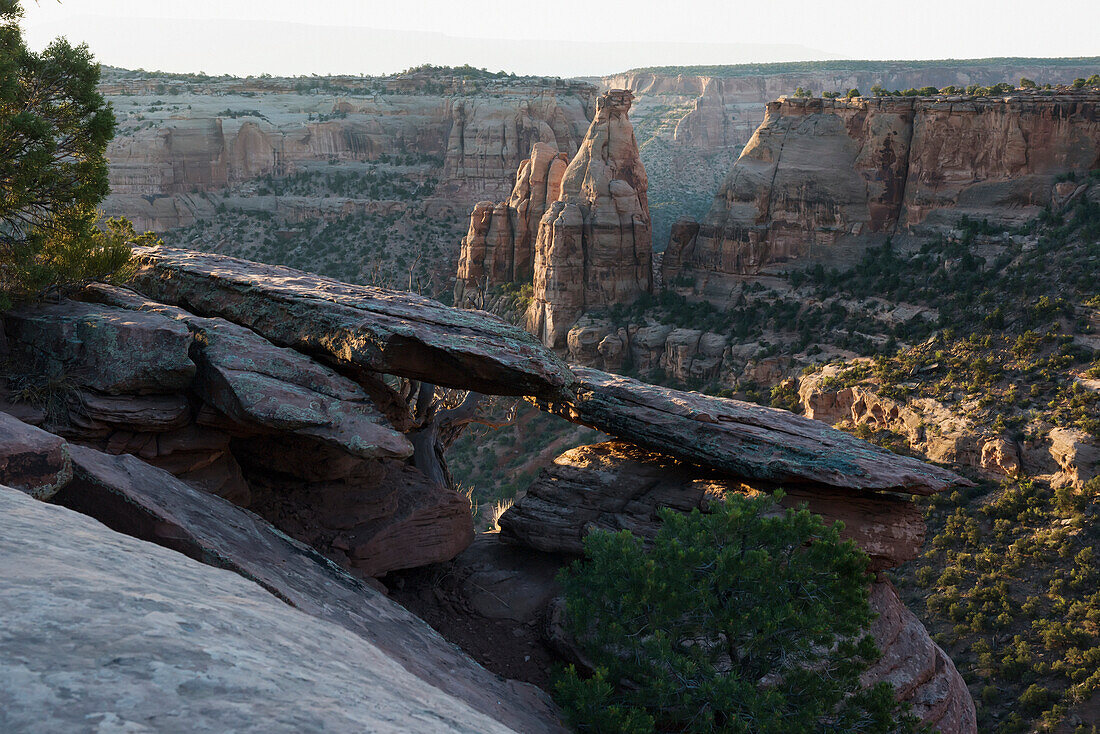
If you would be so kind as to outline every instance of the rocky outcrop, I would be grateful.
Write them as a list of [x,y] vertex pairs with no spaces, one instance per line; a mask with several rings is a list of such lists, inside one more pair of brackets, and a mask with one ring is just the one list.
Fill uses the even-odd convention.
[[[661,524],[657,511],[665,507],[688,513],[696,508],[704,512],[733,493],[751,495],[761,491],[748,484],[627,444],[615,442],[575,448],[556,458],[552,466],[545,469],[499,520],[502,538],[543,552],[581,555],[584,537],[593,530],[617,531],[627,530],[648,540],[655,536]],[[853,539],[870,557],[874,571],[897,566],[918,556],[925,534],[924,520],[918,508],[910,502],[888,495],[810,486],[789,488],[781,501],[784,508],[805,505],[828,522],[843,521],[844,537]]]
[[520,330],[487,313],[457,310],[417,295],[343,283],[288,268],[260,264],[222,256],[163,247],[134,249],[138,270],[133,283],[138,290],[160,302],[184,306],[199,314],[214,314],[251,329],[279,346],[288,346],[337,364],[352,365],[377,373],[400,375],[441,385],[503,395],[552,394],[572,381],[568,368]]
[[651,226],[647,194],[648,182],[628,114],[633,97],[629,91],[613,90],[598,99],[596,113],[578,152],[563,175],[560,197],[547,209],[540,222],[535,248],[533,300],[527,314],[527,327],[549,348],[563,347],[569,327],[588,309],[631,302],[652,289],[652,255]]
[[664,388],[578,366],[573,391],[557,401],[539,401],[540,406],[570,420],[692,464],[746,479],[789,485],[808,484],[859,491],[887,491],[927,495],[967,482],[950,471],[895,454],[814,421],[788,412],[751,403]]
[[1079,488],[1089,481],[1100,475],[1100,444],[1095,437],[1079,430],[1060,427],[1051,430],[1049,434],[1050,445],[1049,454],[1058,466],[1059,472],[1053,479],[1053,484]]
[[[4,316],[12,354],[20,358],[8,370],[13,379],[30,387],[0,395],[0,409],[9,409],[29,399],[44,403],[46,410],[28,416],[75,443],[114,455],[131,454],[203,490],[256,510],[293,536],[323,550],[359,575],[370,577],[451,558],[468,545],[474,534],[468,500],[403,462],[415,453],[409,438],[376,406],[375,397],[359,384],[291,349],[277,347],[247,328],[216,318],[203,318],[114,286],[90,286],[81,296],[94,302],[71,302],[23,309]],[[51,459],[41,466],[33,482],[36,497],[53,493],[64,473],[69,447],[38,453]],[[3,465],[27,470],[26,448],[17,441]]]
[[[188,726],[294,731],[319,726],[405,732],[412,720],[431,731],[563,731],[551,706],[535,689],[505,681],[485,671],[408,612],[254,516],[212,496],[196,491],[135,459],[104,456],[78,448],[80,475],[58,500],[92,512],[114,530],[71,510],[39,503],[9,488],[0,488],[0,554],[6,570],[0,583],[5,629],[0,657],[0,721],[5,729],[37,731],[86,727],[90,717],[112,727],[184,720]],[[334,688],[356,692],[352,698],[331,699]],[[118,534],[119,529],[167,548]],[[63,650],[52,641],[66,639]]]
[[1060,174],[1089,171],[1100,157],[1100,99],[1091,94],[1023,94],[1002,98],[940,97],[881,97],[846,100],[782,98],[768,105],[765,120],[752,136],[715,199],[695,239],[678,243],[663,262],[665,281],[670,283],[685,269],[745,275],[793,260],[820,259],[841,266],[857,254],[861,245],[892,234],[922,234],[948,231],[962,215],[1011,225],[1026,221],[1063,194],[1056,190]]
[[507,282],[527,282],[533,280],[534,250],[540,221],[549,206],[560,197],[561,182],[570,158],[553,144],[540,142],[532,147],[530,157],[521,164],[515,176],[515,184],[509,199],[496,204],[487,201],[478,203],[471,214],[469,230],[461,245],[454,302],[460,305],[471,304],[492,287]]

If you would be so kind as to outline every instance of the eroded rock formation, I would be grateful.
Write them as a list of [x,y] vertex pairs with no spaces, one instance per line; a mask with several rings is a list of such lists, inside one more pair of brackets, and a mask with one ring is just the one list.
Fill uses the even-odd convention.
[[1007,224],[1020,224],[1063,196],[1057,177],[1070,172],[1086,173],[1100,161],[1100,99],[1091,94],[1019,95],[1002,98],[934,97],[878,97],[847,100],[782,98],[768,105],[765,120],[752,136],[719,192],[695,238],[681,236],[663,262],[665,282],[672,282],[686,269],[734,274],[756,273],[770,265],[815,257],[836,265],[849,261],[865,243],[894,234],[922,234],[948,231],[961,215]]
[[587,309],[631,302],[652,289],[652,254],[651,227],[647,194],[648,182],[628,114],[633,97],[627,90],[613,90],[598,99],[596,114],[579,150],[564,173],[560,196],[541,217],[536,244],[534,268],[534,297],[527,314],[527,328],[551,348],[564,346],[568,330]]
[[534,250],[540,222],[547,208],[560,197],[562,179],[569,161],[568,156],[551,143],[538,142],[532,147],[530,157],[521,164],[515,176],[515,185],[508,200],[495,204],[487,201],[478,203],[471,214],[469,230],[461,245],[454,302],[460,305],[475,304],[479,296],[494,286],[508,282],[530,282],[534,275]]

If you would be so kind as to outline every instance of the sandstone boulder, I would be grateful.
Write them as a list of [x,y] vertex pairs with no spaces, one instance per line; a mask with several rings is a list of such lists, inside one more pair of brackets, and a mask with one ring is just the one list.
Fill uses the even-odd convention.
[[442,385],[505,395],[549,395],[572,382],[568,368],[525,333],[491,314],[453,309],[414,294],[348,284],[284,267],[263,265],[223,256],[162,247],[134,249],[138,269],[133,288],[156,301],[184,307],[197,315],[218,316],[252,330],[277,345],[289,347],[339,365],[352,365],[375,372],[395,374]]
[[73,471],[71,460],[66,442],[61,438],[35,427],[28,425],[5,413],[0,412],[0,484],[20,490],[38,499],[47,500],[71,480]]
[[[733,493],[752,494],[762,491],[734,479],[725,479],[671,458],[621,443],[606,443],[573,449],[558,457],[499,520],[502,538],[540,551],[581,555],[584,537],[593,530],[617,531],[625,529],[645,539],[653,538],[661,526],[657,511],[664,507],[688,513],[695,508],[707,513],[712,504]],[[923,517],[913,503],[892,496],[808,486],[789,489],[781,502],[784,507],[796,507],[803,504],[830,523],[839,520],[845,524],[844,536],[852,539],[870,556],[874,570],[897,566],[918,556],[926,532]]]
[[1049,453],[1061,470],[1055,478],[1055,483],[1080,488],[1082,485],[1100,474],[1100,442],[1094,437],[1080,430],[1059,427],[1051,430],[1049,435],[1050,443]]
[[[563,731],[548,707],[535,695],[524,697],[457,652],[422,623],[372,590],[358,586],[308,551],[268,533],[268,541],[285,549],[281,562],[305,573],[293,579],[306,591],[294,601],[239,575],[118,533],[67,509],[39,503],[13,490],[0,487],[0,615],[5,621],[0,643],[0,728],[6,731],[40,732],[85,730],[140,731],[151,729],[287,732],[326,730],[466,732]],[[223,526],[222,533],[244,535],[246,526],[261,531],[249,544],[263,537],[262,528],[242,514],[245,524]],[[217,512],[207,512],[207,523],[216,523]]]
[[707,469],[724,472],[733,476],[791,486],[807,484],[861,491],[889,491],[923,495],[936,493],[967,481],[948,470],[903,457],[812,420],[779,409],[645,384],[633,379],[577,367],[574,391],[555,401],[537,400],[540,407],[567,419]]
[[252,331],[219,318],[199,318],[179,308],[155,303],[124,289],[107,286],[91,286],[84,296],[139,312],[159,314],[184,324],[194,336],[193,358],[200,366],[194,385],[195,394],[229,420],[231,430],[242,434],[284,432],[312,438],[363,458],[410,457],[413,448],[406,438],[390,426],[361,386],[291,349],[277,347]]

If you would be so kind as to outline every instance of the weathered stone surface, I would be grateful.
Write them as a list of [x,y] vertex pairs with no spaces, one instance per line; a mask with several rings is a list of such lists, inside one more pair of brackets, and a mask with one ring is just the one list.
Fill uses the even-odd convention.
[[552,401],[537,401],[543,409],[633,443],[700,466],[744,478],[791,486],[807,483],[852,490],[932,494],[967,481],[949,471],[907,457],[903,457],[812,420],[780,410],[743,402],[654,386],[591,369],[573,368],[577,379],[573,394]]
[[628,90],[611,90],[597,101],[596,114],[578,152],[563,175],[560,196],[541,217],[535,249],[534,296],[527,314],[527,328],[551,348],[564,346],[568,330],[587,309],[631,302],[652,289],[652,235],[647,193],[648,181],[628,114],[633,97]]
[[102,305],[65,301],[59,304],[31,306],[6,312],[3,316],[3,323],[16,359],[22,359],[29,368],[110,394],[135,394],[168,393],[185,389],[194,377],[196,367],[189,357],[191,336],[186,327],[156,314],[135,314],[125,310]]
[[129,455],[109,456],[88,448],[70,446],[75,469],[73,481],[54,497],[55,502],[91,515],[115,530],[163,545],[214,566],[235,571],[307,615],[337,625],[376,646],[412,674],[517,731],[561,731],[552,707],[538,691],[492,676],[437,636],[430,628],[361,581],[356,580],[306,546],[290,539],[255,515],[195,489]]
[[1001,98],[947,97],[886,97],[846,99],[783,98],[768,104],[764,121],[751,138],[717,196],[695,239],[675,246],[662,262],[667,283],[685,268],[731,274],[750,274],[777,263],[813,257],[841,265],[851,260],[868,241],[896,233],[935,233],[949,230],[961,215],[1013,226],[1036,216],[1044,206],[1060,203],[1056,177],[1067,172],[1091,169],[1100,153],[1100,99],[1095,94],[1017,95]]
[[474,302],[478,296],[496,285],[508,282],[529,282],[533,279],[534,248],[540,221],[547,209],[560,195],[562,178],[568,163],[568,156],[551,143],[539,142],[532,147],[530,157],[521,163],[515,177],[515,185],[508,200],[497,204],[487,201],[478,203],[471,214],[469,230],[461,245],[454,303],[464,305]]
[[310,437],[337,447],[362,458],[393,457],[405,458],[411,455],[412,447],[408,440],[388,424],[363,388],[332,370],[291,349],[277,347],[251,330],[218,318],[199,318],[179,308],[156,303],[126,289],[97,285],[86,290],[83,296],[142,313],[156,313],[185,324],[194,335],[193,358],[200,367],[194,386],[196,394],[235,424],[231,427],[241,432],[285,432]]
[[871,632],[882,655],[879,661],[865,672],[862,679],[867,686],[884,680],[894,685],[899,700],[908,701],[913,707],[912,712],[924,723],[945,734],[972,734],[977,732],[975,705],[964,681],[948,655],[934,643],[921,623],[901,602],[896,591],[887,580],[872,584],[870,599],[871,609],[877,616],[871,626]]
[[376,288],[350,285],[288,268],[263,265],[227,257],[164,247],[135,249],[138,271],[133,287],[154,300],[180,306],[201,315],[220,317],[249,328],[279,346],[286,346],[339,363],[350,363],[378,372],[397,374],[450,387],[462,387],[489,393],[515,395],[549,395],[571,383],[571,375],[567,367],[524,332],[489,314],[448,308],[424,297]]
[[70,417],[85,434],[93,432],[101,425],[106,432],[114,428],[122,428],[133,431],[138,429],[150,432],[165,432],[181,428],[191,421],[191,404],[183,394],[150,395],[106,395],[93,390],[79,390],[69,401]]
[[1050,455],[1061,469],[1054,479],[1056,484],[1073,486],[1078,488],[1100,474],[1100,442],[1094,437],[1080,430],[1059,427],[1051,430],[1049,436],[1051,444],[1049,450]]
[[59,437],[25,423],[0,411],[0,484],[20,490],[38,499],[47,500],[72,479],[73,468],[65,441]]
[[[312,607],[285,603],[245,578],[120,534],[69,510],[33,501],[6,487],[0,487],[0,615],[5,621],[0,640],[0,728],[6,731],[42,732],[88,730],[185,730],[290,732],[321,730],[469,732],[560,731],[553,718],[540,719],[513,696],[484,695],[482,687],[499,689],[501,684],[436,636],[426,626],[370,589],[360,588],[314,556],[283,541],[286,561],[307,571],[320,585],[310,590]],[[444,680],[427,680],[394,659],[391,639],[387,650],[365,626],[371,620],[453,663],[432,672]],[[322,609],[330,591],[348,590],[343,621],[334,609]],[[352,610],[365,615],[352,623]]]
[[[628,530],[645,539],[653,539],[661,525],[657,512],[661,507],[686,512],[697,509],[707,512],[711,505],[732,493],[753,494],[761,490],[732,479],[725,479],[678,461],[622,443],[606,443],[573,449],[556,458],[552,466],[544,470],[499,521],[502,538],[545,552],[582,554],[584,537],[593,530]],[[851,491],[811,486],[787,490],[781,505],[793,508],[805,503],[810,511],[822,516],[828,524],[840,519],[845,525],[844,536],[853,539],[871,558],[873,570],[897,566],[918,556],[926,531],[922,514],[911,502],[886,495],[864,494]]]

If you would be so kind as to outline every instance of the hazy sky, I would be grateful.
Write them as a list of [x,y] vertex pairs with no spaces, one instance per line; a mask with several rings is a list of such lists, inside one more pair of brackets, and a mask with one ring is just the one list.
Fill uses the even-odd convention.
[[722,0],[672,0],[516,2],[512,0],[187,0],[38,0],[24,0],[28,41],[39,47],[56,34],[88,43],[102,63],[137,68],[243,74],[388,73],[421,63],[464,63],[519,72],[563,75],[604,74],[641,65],[776,61],[827,58],[911,59],[1005,56],[1100,56],[1100,0],[1062,0],[1048,4],[1010,0],[786,0],[782,2]]

